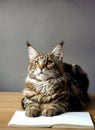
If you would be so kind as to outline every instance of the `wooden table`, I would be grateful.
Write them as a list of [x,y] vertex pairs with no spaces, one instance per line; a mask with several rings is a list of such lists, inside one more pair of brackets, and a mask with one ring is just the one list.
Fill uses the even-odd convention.
[[[24,129],[31,130],[29,129],[34,130],[32,129],[38,130],[42,130],[47,129],[45,130],[49,130],[52,128],[20,128],[8,127],[8,123],[16,110],[22,110],[20,102],[23,96],[22,93],[14,92],[0,92],[0,129],[11,130],[9,129],[14,130],[16,129],[21,130],[26,130]],[[95,125],[95,96],[93,93],[91,96],[90,94],[91,100],[91,102],[87,104],[87,105],[84,109],[83,111],[89,111],[93,120],[93,121]],[[65,129],[64,127],[64,130],[68,130],[67,128]],[[83,129],[79,129],[77,130],[81,130]],[[57,130],[59,129],[54,129]],[[73,130],[75,130],[74,128]]]

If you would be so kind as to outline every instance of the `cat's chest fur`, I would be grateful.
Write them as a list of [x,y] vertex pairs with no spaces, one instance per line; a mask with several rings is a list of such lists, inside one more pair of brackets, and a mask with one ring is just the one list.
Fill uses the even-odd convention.
[[[26,82],[28,82],[33,85],[33,88],[37,93],[40,93],[47,96],[49,95],[51,95],[56,92],[55,92],[58,88],[60,89],[59,86],[61,83],[62,82],[61,80],[63,79],[57,79],[56,81],[55,79],[46,80],[46,81],[37,81],[37,80],[33,79],[28,76],[27,75]],[[59,80],[59,81],[58,81]],[[33,91],[33,90],[32,91]]]

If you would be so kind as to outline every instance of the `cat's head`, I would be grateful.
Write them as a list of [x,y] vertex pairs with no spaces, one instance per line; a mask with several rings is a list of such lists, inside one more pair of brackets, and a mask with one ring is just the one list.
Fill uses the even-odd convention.
[[63,50],[63,46],[64,42],[63,41],[60,43],[56,45],[58,46],[54,46],[56,47],[49,53],[47,54],[42,54],[35,50],[29,42],[27,42],[29,56],[30,64],[29,62],[28,73],[30,78],[32,78],[42,81],[58,77],[60,76],[63,70],[62,69]]

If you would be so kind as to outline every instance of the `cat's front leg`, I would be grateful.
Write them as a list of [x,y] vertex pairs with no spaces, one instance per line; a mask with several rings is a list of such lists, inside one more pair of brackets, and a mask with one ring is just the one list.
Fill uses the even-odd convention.
[[41,112],[40,109],[40,108],[38,103],[31,103],[28,105],[27,106],[25,110],[25,115],[31,117],[35,117],[39,116]]
[[[54,116],[65,112],[68,111],[68,103],[67,102],[62,104],[60,103],[51,103],[47,104],[49,103],[45,104],[42,104],[41,108],[42,110],[42,115],[45,116]],[[67,104],[66,105],[66,103],[67,103]]]
[[44,104],[42,107],[42,115],[45,116],[51,116],[56,115],[56,112],[53,106],[51,105]]
[[25,111],[25,115],[31,117],[35,117],[40,115],[40,113],[41,113],[39,104],[37,102],[33,101],[26,97],[24,97],[21,102],[22,107]]

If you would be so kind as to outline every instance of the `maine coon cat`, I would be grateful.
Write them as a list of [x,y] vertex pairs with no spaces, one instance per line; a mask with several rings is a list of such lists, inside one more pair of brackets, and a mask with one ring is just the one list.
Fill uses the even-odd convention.
[[29,55],[29,60],[30,60],[28,68],[28,73],[27,77],[25,81],[26,86],[23,91],[24,96],[21,102],[22,103],[22,107],[25,111],[26,116],[33,116],[33,117],[42,115],[47,116],[52,116],[69,111],[76,111],[81,110],[81,109],[89,99],[87,92],[88,88],[89,82],[87,75],[84,71],[79,65],[75,64],[70,64],[62,62],[63,58],[63,46],[64,42],[59,43],[50,53],[46,54],[42,54],[37,51],[33,48],[29,42],[27,42],[28,49]]

